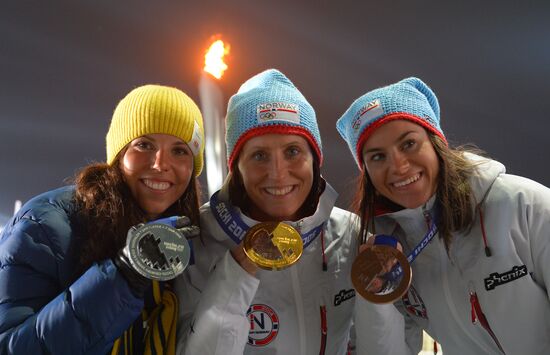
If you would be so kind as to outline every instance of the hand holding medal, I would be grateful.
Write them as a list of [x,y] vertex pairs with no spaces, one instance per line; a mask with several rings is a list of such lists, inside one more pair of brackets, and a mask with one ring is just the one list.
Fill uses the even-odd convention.
[[432,221],[427,233],[407,257],[403,254],[402,249],[396,238],[385,235],[375,235],[373,244],[367,246],[356,258],[352,266],[352,282],[358,293],[370,302],[377,303],[391,303],[403,296],[410,286],[412,275],[412,271],[410,265],[422,251],[431,241],[437,233],[438,229],[434,219],[428,219]]
[[193,225],[188,217],[179,217],[175,216],[158,220],[132,227],[128,233],[126,246],[122,250],[125,259],[132,269],[142,276],[148,279],[163,281],[171,280],[183,272],[190,262],[191,251],[188,239],[198,236],[200,232],[198,227]]

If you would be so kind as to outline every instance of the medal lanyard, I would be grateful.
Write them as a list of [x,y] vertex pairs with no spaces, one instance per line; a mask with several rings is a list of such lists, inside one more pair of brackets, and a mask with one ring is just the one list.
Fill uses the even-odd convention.
[[407,257],[408,263],[412,263],[416,258],[431,241],[437,233],[438,229],[436,225],[435,220],[431,225],[427,233],[419,243],[411,252]]
[[[411,252],[407,257],[407,261],[411,264],[416,258],[431,241],[437,233],[438,229],[436,225],[435,220],[433,220],[427,233],[418,244]],[[401,276],[403,270],[399,264],[391,270],[390,279],[396,279]],[[382,242],[378,244],[388,244],[390,243],[382,241]],[[376,238],[375,243],[376,245]]]
[[[227,235],[237,244],[241,243],[246,233],[250,227],[242,219],[239,214],[232,205],[218,199],[218,195],[219,191],[218,191],[212,195],[210,199],[210,208],[217,222]],[[304,248],[308,246],[322,230],[324,226],[324,223],[322,223],[305,234],[300,233],[303,243]]]

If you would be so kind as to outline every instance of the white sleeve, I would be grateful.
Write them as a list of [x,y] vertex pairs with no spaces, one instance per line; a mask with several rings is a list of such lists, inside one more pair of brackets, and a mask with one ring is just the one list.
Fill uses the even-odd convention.
[[534,266],[532,277],[545,291],[550,301],[550,268],[548,267],[550,260],[550,189],[537,183],[530,182],[528,183],[524,182],[523,185],[524,190],[522,194],[529,195],[520,200],[518,211],[519,216],[525,215],[525,235],[530,245],[530,249]]
[[212,272],[202,293],[194,314],[190,318],[185,336],[180,336],[178,340],[178,354],[217,354],[224,355],[237,354],[242,355],[248,338],[249,324],[246,314],[259,285],[259,280],[246,272],[234,259],[228,250]]
[[[415,349],[419,346],[414,345],[415,350],[412,350],[407,340],[408,336],[413,335],[406,327],[404,317],[396,308],[393,304],[374,304],[367,301],[358,295],[356,300],[355,309],[356,353],[360,355],[390,354],[395,355],[405,355],[418,354],[419,349]],[[421,332],[418,328],[414,334]]]

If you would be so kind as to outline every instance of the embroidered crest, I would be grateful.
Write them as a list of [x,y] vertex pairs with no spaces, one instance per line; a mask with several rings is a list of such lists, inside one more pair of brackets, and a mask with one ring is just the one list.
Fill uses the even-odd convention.
[[188,145],[191,150],[193,154],[193,156],[198,156],[200,152],[200,149],[203,143],[201,136],[201,129],[197,122],[194,122],[194,127],[192,136],[190,141]]
[[262,304],[254,304],[248,309],[247,314],[250,324],[250,329],[248,339],[248,344],[254,346],[265,346],[274,340],[278,333],[279,327],[279,320],[278,316],[273,309],[266,305]]
[[355,118],[352,121],[352,128],[356,131],[360,129],[366,122],[369,122],[377,117],[381,116],[384,112],[379,98],[368,103],[359,109],[359,111],[355,114]]
[[295,104],[280,102],[275,102],[271,103],[267,103],[261,104],[257,106],[257,116],[258,123],[262,123],[272,121],[274,120],[279,121],[285,121],[297,124],[300,124],[299,106]]

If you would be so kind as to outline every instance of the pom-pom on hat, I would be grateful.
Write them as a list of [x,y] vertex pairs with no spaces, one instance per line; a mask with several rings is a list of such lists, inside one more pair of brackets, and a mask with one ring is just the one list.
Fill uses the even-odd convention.
[[270,69],[254,76],[241,85],[237,93],[230,98],[226,117],[226,138],[228,166],[231,171],[234,163],[246,141],[255,136],[274,133],[279,134],[294,134],[302,136],[309,142],[314,153],[322,165],[322,144],[314,109],[300,92],[286,76],[277,70]]
[[203,120],[199,109],[193,100],[183,92],[176,88],[158,85],[144,85],[133,90],[119,102],[114,112],[106,139],[107,162],[110,166],[115,162],[115,158],[124,147],[134,139],[147,134],[167,134],[175,136],[187,143],[194,156],[194,173],[197,177],[202,170],[203,164],[204,140]]
[[353,103],[337,122],[337,130],[347,143],[360,169],[363,170],[362,149],[364,144],[372,133],[383,124],[391,120],[404,119],[417,123],[438,136],[446,143],[448,143],[440,126],[440,110],[437,98],[432,90],[421,80],[414,77],[410,77],[388,86],[376,89],[365,94],[353,102]]

